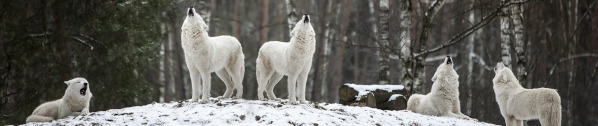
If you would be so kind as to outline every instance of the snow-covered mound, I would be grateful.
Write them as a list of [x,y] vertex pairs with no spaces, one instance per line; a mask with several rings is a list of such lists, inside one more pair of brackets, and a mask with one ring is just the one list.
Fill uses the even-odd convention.
[[373,125],[390,125],[394,126],[403,125],[415,125],[419,126],[438,125],[479,126],[493,124],[447,117],[426,116],[404,110],[400,111],[392,111],[382,110],[366,107],[345,106],[340,104],[317,103],[298,105],[291,105],[286,101],[279,102],[275,101],[233,100],[223,100],[211,99],[212,103],[207,104],[191,103],[187,101],[166,103],[154,103],[148,105],[94,112],[86,116],[69,117],[48,123],[29,123],[25,125],[136,125],[274,125],[278,126],[287,125]]

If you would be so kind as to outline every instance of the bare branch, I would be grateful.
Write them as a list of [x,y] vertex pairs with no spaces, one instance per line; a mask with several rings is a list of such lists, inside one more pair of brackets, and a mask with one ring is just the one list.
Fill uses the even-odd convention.
[[550,75],[552,75],[555,67],[559,64],[566,61],[571,60],[578,58],[593,57],[598,57],[598,54],[594,53],[584,53],[582,54],[578,54],[574,55],[564,58],[560,59],[559,62],[558,62],[552,66],[550,71],[549,74]]
[[89,44],[85,41],[77,37],[71,36],[72,39],[77,40],[77,41],[86,45],[90,47],[92,51],[94,48],[93,46]]
[[421,51],[426,49],[427,45],[428,36],[432,26],[432,21],[437,13],[443,6],[445,1],[443,0],[437,0],[432,3],[432,4],[424,13],[423,21],[422,26],[422,30],[420,34],[421,34],[419,39],[420,45],[419,50]]
[[78,34],[78,35],[86,38],[95,42],[99,44],[105,48],[106,48],[108,47],[101,42],[87,35],[83,34],[79,33],[81,34]]
[[445,43],[439,46],[432,49],[426,50],[422,52],[415,54],[414,57],[418,57],[429,54],[430,53],[436,52],[442,49],[455,44],[466,38],[466,37],[470,35],[474,32],[493,21],[494,20],[498,17],[501,12],[501,8],[507,7],[512,4],[519,4],[524,3],[529,1],[521,1],[519,2],[512,2],[506,3],[501,5],[484,18],[479,22],[475,24],[470,28],[464,31],[453,37]]
[[50,34],[52,34],[47,31],[46,32],[37,34],[30,34],[29,37],[39,37],[46,36]]
[[482,58],[482,57],[475,53],[471,53],[469,56],[474,58],[479,60],[477,61],[482,67],[483,68],[487,70],[488,70],[492,71],[493,69],[493,67],[491,67],[488,65],[486,63]]

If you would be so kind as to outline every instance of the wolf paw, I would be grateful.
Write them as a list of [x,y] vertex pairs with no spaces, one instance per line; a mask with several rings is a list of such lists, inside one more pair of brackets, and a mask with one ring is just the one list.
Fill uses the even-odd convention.
[[80,114],[81,115],[88,115],[89,113],[89,109],[83,109]]
[[301,100],[300,103],[303,104],[309,104],[309,102],[305,100]]
[[263,101],[267,101],[269,99],[265,98],[259,98],[259,100]]
[[279,101],[282,101],[282,99],[280,98],[275,98],[271,100]]
[[202,99],[199,103],[201,104],[205,104],[210,102],[210,101],[206,99]]
[[290,103],[294,105],[298,105],[299,103],[296,101],[291,101]]

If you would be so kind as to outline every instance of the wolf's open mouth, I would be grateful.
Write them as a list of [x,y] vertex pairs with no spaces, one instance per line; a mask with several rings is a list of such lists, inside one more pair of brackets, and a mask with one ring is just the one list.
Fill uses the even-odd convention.
[[85,95],[86,93],[87,87],[82,87],[84,88],[80,89],[80,93],[81,95]]

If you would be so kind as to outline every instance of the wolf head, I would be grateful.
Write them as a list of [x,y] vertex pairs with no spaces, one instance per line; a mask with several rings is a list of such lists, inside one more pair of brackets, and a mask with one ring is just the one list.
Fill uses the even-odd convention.
[[456,72],[453,68],[453,65],[454,63],[451,57],[449,56],[447,56],[444,61],[444,62],[440,64],[432,78],[432,81],[435,82],[437,81],[437,79],[442,77],[447,78],[445,77],[453,78],[457,79],[458,78],[458,74]]
[[190,6],[186,12],[187,15],[186,18],[183,23],[182,30],[190,29],[194,30],[205,31],[207,32],[209,29],[208,25],[207,25],[203,19],[195,10],[193,6]]
[[506,83],[512,81],[516,82],[518,83],[516,78],[511,69],[507,67],[505,67],[503,63],[499,62],[494,69],[495,74],[496,72],[495,76],[492,81],[493,81],[494,84],[502,83]]
[[310,22],[311,21],[309,16],[308,14],[304,14],[301,20],[297,22],[295,26],[290,33],[290,36],[293,37],[299,36],[302,35],[311,36],[315,37],[315,32]]
[[90,90],[88,81],[84,78],[77,77],[70,80],[63,82],[68,86],[65,94],[66,95],[84,96],[85,96],[90,94]]

